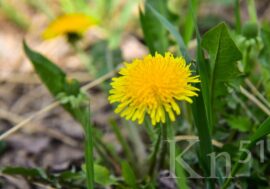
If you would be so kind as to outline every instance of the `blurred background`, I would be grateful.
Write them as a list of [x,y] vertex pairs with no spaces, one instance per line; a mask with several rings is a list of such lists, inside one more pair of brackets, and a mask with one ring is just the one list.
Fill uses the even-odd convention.
[[[24,38],[32,48],[40,52],[53,61],[68,73],[70,77],[78,79],[82,85],[94,80],[115,68],[119,63],[142,57],[148,53],[140,26],[139,15],[139,8],[142,2],[138,0],[16,0],[0,0],[0,133],[4,132],[54,101],[53,98],[38,78],[23,52],[22,47],[22,42]],[[25,126],[6,140],[0,143],[0,167],[9,165],[31,167],[42,167],[56,172],[78,166],[83,162],[83,132],[81,127],[60,107],[48,112]],[[43,39],[42,34],[49,24],[60,15],[67,14],[73,12],[82,12],[98,20],[98,24],[86,31],[78,44],[79,50],[71,46],[64,35],[48,40]],[[201,2],[198,8],[198,22],[201,34],[213,26],[222,21],[232,26],[234,22],[233,0],[206,0]],[[107,95],[103,88],[108,86],[96,86],[89,91],[92,101],[93,122],[103,131],[103,138],[105,142],[114,143],[115,139],[108,126],[109,119],[115,116],[107,100]],[[188,0],[168,0],[169,17],[179,27],[180,31],[187,25],[186,20]],[[265,0],[256,1],[258,17],[261,22],[270,20],[270,0]],[[22,188],[26,189],[31,187],[25,180],[5,177],[0,180],[6,188]],[[242,19],[247,20],[248,14],[246,0],[240,1]],[[195,41],[190,41],[189,45],[191,52]],[[89,61],[83,61],[86,54]],[[95,65],[95,72],[90,68]],[[85,53],[81,54],[80,48]]]

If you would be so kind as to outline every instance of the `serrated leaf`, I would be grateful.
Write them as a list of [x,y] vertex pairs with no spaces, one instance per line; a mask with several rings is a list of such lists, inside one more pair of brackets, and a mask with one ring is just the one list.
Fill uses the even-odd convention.
[[210,104],[209,108],[211,108],[210,112],[213,112],[214,104],[215,106],[215,101],[219,95],[223,94],[224,95],[226,91],[223,91],[226,89],[224,84],[228,83],[239,76],[239,71],[237,67],[237,61],[241,59],[242,57],[241,53],[235,44],[230,35],[227,27],[223,22],[207,32],[202,39],[202,46],[208,53],[210,57],[210,87],[209,85]]
[[202,41],[202,47],[206,49],[210,55],[210,59],[212,72],[212,90],[216,89],[218,84],[221,82],[227,82],[231,79],[236,78],[239,74],[239,70],[238,70],[236,62],[242,58],[241,52],[239,50],[230,36],[227,26],[223,22],[217,26],[213,28],[204,35]]

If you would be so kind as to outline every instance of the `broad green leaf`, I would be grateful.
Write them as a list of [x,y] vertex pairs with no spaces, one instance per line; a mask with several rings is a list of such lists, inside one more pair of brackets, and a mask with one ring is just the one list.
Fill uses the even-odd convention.
[[231,116],[228,120],[229,125],[230,127],[239,131],[244,132],[250,131],[251,127],[252,126],[250,121],[248,117],[240,116]]
[[124,161],[123,163],[122,161],[122,174],[126,183],[133,189],[137,189],[140,187],[138,187],[134,171],[132,169],[128,163]]
[[184,42],[182,37],[179,32],[176,28],[176,27],[171,24],[165,17],[156,10],[155,9],[151,4],[146,4],[146,5],[153,14],[160,22],[163,26],[164,27],[170,32],[177,42],[180,48],[182,55],[186,60],[187,62],[191,62],[191,58],[190,58],[186,48],[186,46]]
[[216,85],[220,84],[220,82],[229,82],[229,80],[234,78],[238,76],[239,73],[236,62],[242,58],[241,52],[239,50],[230,36],[229,33],[227,26],[223,23],[222,23],[208,31],[203,37],[202,42],[202,47],[206,49],[210,56],[211,67],[212,71],[213,89],[215,89],[218,87]]
[[95,182],[103,186],[108,186],[114,184],[115,184],[115,180],[111,176],[109,170],[105,167],[101,166],[97,164],[94,165],[95,175]]
[[[25,42],[23,44],[25,53],[30,60],[35,69],[36,72],[39,76],[42,81],[55,98],[59,96],[57,95],[61,95],[72,96],[75,98],[81,96],[80,86],[77,80],[71,79],[73,80],[70,80],[66,78],[66,74],[57,66],[51,61],[39,53],[34,51],[29,48]],[[87,113],[86,108],[85,106],[81,107],[73,107],[73,102],[69,102],[63,105],[63,107],[78,121],[83,125],[84,117],[82,113],[83,112]]]
[[164,54],[166,51],[168,47],[168,42],[167,33],[165,29],[160,22],[155,16],[147,4],[150,5],[157,10],[160,14],[165,15],[166,11],[165,6],[166,8],[166,1],[162,0],[146,0],[145,3],[145,10],[143,13],[140,8],[140,20],[145,39],[148,47],[152,55],[153,55],[157,52]]
[[[206,105],[210,110],[211,114],[214,110],[214,107],[216,98],[222,94],[224,95],[226,89],[224,85],[239,76],[239,73],[236,62],[242,58],[241,52],[239,50],[230,36],[227,26],[223,22],[207,32],[203,37],[202,42],[202,47],[206,49],[210,57],[210,78],[209,95],[211,100],[210,105]],[[213,126],[211,123],[211,129]],[[210,115],[210,120],[212,117]],[[212,119],[211,121],[212,124]]]
[[[94,174],[95,172],[94,179],[95,183],[96,183],[102,186],[109,186],[117,183],[116,178],[111,175],[110,171],[105,167],[101,165],[94,163]],[[82,166],[83,171],[86,172],[86,166],[84,163]]]

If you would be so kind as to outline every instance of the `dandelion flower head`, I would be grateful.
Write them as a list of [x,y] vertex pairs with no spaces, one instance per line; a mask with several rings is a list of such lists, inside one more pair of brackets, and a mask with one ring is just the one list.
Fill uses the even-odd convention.
[[44,39],[48,39],[56,37],[60,35],[75,34],[81,35],[82,34],[90,27],[95,25],[96,23],[95,19],[85,14],[81,13],[71,13],[59,17],[57,18],[51,23],[49,25],[45,30],[43,33],[43,37]]
[[187,65],[183,57],[175,57],[170,53],[166,53],[164,57],[156,52],[155,56],[148,55],[141,59],[137,59],[130,63],[125,63],[123,68],[119,72],[119,76],[113,78],[111,83],[112,89],[110,90],[109,103],[119,103],[115,111],[115,112],[120,114],[120,116],[133,121],[137,120],[140,125],[143,122],[146,115],[148,114],[153,126],[160,122],[165,123],[167,113],[171,121],[175,121],[176,115],[180,115],[181,111],[177,101],[185,101],[192,103],[191,97],[196,96],[198,89],[191,84],[200,82],[198,76],[192,76],[192,72],[190,69],[190,65]]

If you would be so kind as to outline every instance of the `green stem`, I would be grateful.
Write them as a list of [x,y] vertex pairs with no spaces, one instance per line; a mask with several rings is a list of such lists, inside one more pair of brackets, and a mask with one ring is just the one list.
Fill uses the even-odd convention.
[[154,130],[152,124],[151,126],[151,122],[150,119],[146,118],[145,121],[145,127],[143,128],[145,128],[147,133],[151,140],[152,143],[155,139],[156,138]]
[[247,1],[248,5],[248,11],[250,18],[251,21],[253,22],[257,22],[257,17],[256,8],[254,0],[249,0]]
[[234,10],[235,16],[236,26],[236,30],[239,35],[241,32],[241,23],[240,8],[240,4],[239,0],[235,0],[235,5]]
[[160,150],[161,136],[161,129],[162,125],[160,123],[159,125],[158,132],[158,136],[155,142],[154,150],[153,151],[150,157],[150,164],[149,171],[149,175],[152,179],[154,176],[154,174],[156,166],[158,156],[159,148]]
[[85,139],[85,155],[86,167],[86,171],[87,179],[86,177],[87,183],[87,188],[90,189],[94,189],[94,163],[93,144],[93,137],[94,135],[92,126],[90,123],[90,110],[87,110],[88,114],[85,115],[85,123],[84,121],[85,134],[86,138]]
[[165,164],[166,157],[167,153],[167,143],[168,139],[167,132],[167,125],[168,127],[167,123],[166,125],[161,124],[162,142],[161,140],[161,144],[160,155],[159,167],[160,169],[164,168]]

